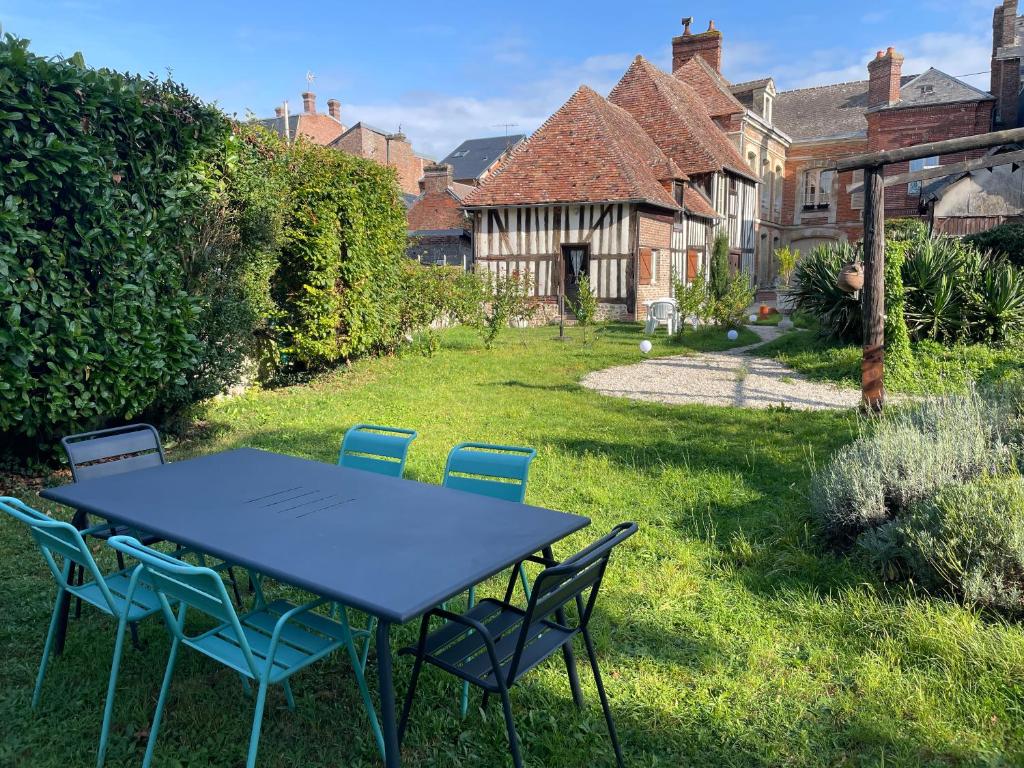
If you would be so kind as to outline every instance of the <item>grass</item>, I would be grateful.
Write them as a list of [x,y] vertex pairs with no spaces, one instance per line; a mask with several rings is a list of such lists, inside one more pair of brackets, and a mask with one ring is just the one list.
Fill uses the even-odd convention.
[[[947,347],[931,342],[920,342],[913,345],[913,364],[899,375],[888,377],[886,384],[890,391],[911,394],[927,394],[964,391],[970,381],[986,384],[995,383],[1024,371],[1024,349],[1019,345],[988,346],[979,344]],[[758,348],[756,355],[776,359],[813,380],[833,382],[841,386],[860,387],[862,349],[858,346],[842,344],[823,337],[813,328],[804,332],[787,334]]]
[[[444,332],[439,353],[367,360],[303,385],[217,402],[194,432],[171,447],[171,459],[250,445],[332,463],[345,426],[361,420],[409,426],[420,431],[407,467],[415,480],[438,482],[447,448],[463,439],[534,445],[539,452],[531,473],[528,502],[590,515],[594,526],[555,548],[564,555],[623,519],[639,520],[640,532],[614,557],[593,628],[629,766],[951,766],[1020,764],[1024,757],[1024,636],[1019,626],[993,621],[942,599],[881,583],[856,562],[823,550],[815,540],[806,497],[809,466],[852,439],[858,428],[851,414],[670,406],[605,397],[577,386],[581,376],[594,369],[637,362],[640,331],[634,325],[607,325],[590,345],[554,342],[551,328],[507,332],[489,352],[465,329]],[[22,528],[0,520],[0,765],[59,768],[93,763],[114,626],[89,610],[70,627],[67,652],[51,665],[39,712],[30,711],[29,698],[52,597],[52,581]],[[288,713],[280,691],[273,691],[264,724],[259,763],[264,766],[379,766],[345,659],[339,654],[293,680],[298,710]],[[179,663],[154,765],[235,768],[243,759],[252,709],[232,674],[185,652]],[[588,705],[581,714],[572,705],[562,667],[554,661],[537,669],[512,693],[528,766],[613,766],[589,670],[580,670]],[[499,710],[474,708],[464,723],[457,718],[457,687],[449,677],[427,670],[404,749],[405,766],[509,766]],[[107,766],[138,766],[168,647],[159,621],[142,625],[143,651],[126,651]],[[720,331],[686,332],[686,352],[721,347]],[[33,487],[67,479],[59,476],[3,484],[34,503]],[[658,336],[652,355],[676,354],[683,348]],[[403,657],[396,666],[400,693],[411,665]]]

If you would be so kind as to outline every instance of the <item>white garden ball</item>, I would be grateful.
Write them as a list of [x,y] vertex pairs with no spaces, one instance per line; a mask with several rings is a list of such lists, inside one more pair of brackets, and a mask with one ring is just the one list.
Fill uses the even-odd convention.
[[652,349],[652,345],[650,341],[645,339],[640,344],[640,349],[643,354],[648,354]]
[[755,323],[758,319],[758,315],[756,314],[753,314],[749,315],[749,320],[751,323]]
[[738,332],[735,330],[731,330],[727,333],[727,337],[730,341],[734,341],[738,339]]

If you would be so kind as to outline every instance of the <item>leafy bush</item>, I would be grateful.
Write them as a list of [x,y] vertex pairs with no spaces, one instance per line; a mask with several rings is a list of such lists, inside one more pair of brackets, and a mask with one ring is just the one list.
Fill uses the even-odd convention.
[[746,321],[746,310],[754,299],[755,291],[752,287],[749,275],[743,271],[734,276],[728,277],[723,294],[711,303],[711,316],[714,324],[736,329],[742,328]]
[[496,274],[488,271],[485,275],[488,299],[488,305],[483,317],[483,337],[486,348],[491,348],[501,331],[509,326],[510,321],[529,321],[533,316],[536,309],[530,298],[533,285],[533,280],[530,272],[511,271],[505,274]]
[[906,515],[914,504],[929,500],[943,487],[971,482],[985,475],[1002,472],[1010,466],[1013,457],[1009,444],[1007,407],[1003,401],[985,399],[973,391],[965,395],[929,399],[901,410],[891,411],[869,427],[853,443],[837,452],[828,465],[814,472],[811,485],[812,507],[826,534],[834,540],[850,540],[879,525]]
[[406,242],[406,225],[393,170],[364,159],[299,140],[288,150],[289,194],[284,216],[280,263],[274,279],[273,296],[279,309],[278,326],[282,351],[296,368],[319,369],[352,357],[393,346],[399,338],[401,296],[400,289]]
[[[674,285],[674,293],[677,303],[679,314],[684,324],[692,320],[704,325],[710,321],[713,301],[708,283],[702,272],[699,272],[689,284],[683,281],[676,281]],[[681,327],[679,333],[683,333]]]
[[729,240],[728,235],[724,230],[720,230],[714,239],[712,249],[709,286],[714,298],[719,299],[725,295],[729,288],[731,273],[729,258]]
[[916,218],[896,218],[885,221],[885,237],[887,241],[914,241],[928,238],[928,227],[923,220]]
[[426,329],[441,321],[477,326],[482,323],[482,306],[485,299],[485,284],[479,277],[456,267],[422,266],[408,259],[404,265],[402,274],[400,316],[399,327],[403,335]]
[[1024,268],[1024,223],[1006,223],[985,232],[974,234],[964,238],[967,243],[982,252],[990,251],[1007,259],[1017,267]]
[[216,365],[206,370],[199,335],[206,307],[187,291],[196,289],[195,272],[186,275],[180,259],[180,240],[202,215],[210,196],[200,170],[204,161],[223,147],[230,126],[217,109],[204,105],[178,84],[86,68],[80,54],[68,59],[42,58],[29,53],[26,42],[7,35],[0,43],[0,216],[0,440],[6,450],[23,457],[50,450],[59,435],[149,413],[158,416],[214,386],[196,381],[219,377]]
[[797,249],[791,249],[788,245],[775,250],[775,257],[777,262],[780,284],[784,286],[789,286],[792,275],[800,258],[800,251]]
[[592,290],[588,275],[581,275],[578,284],[578,296],[572,308],[578,325],[583,329],[583,342],[587,342],[587,329],[595,321],[598,304],[596,293]]
[[981,480],[970,484],[943,489],[934,498],[918,504],[906,519],[895,524],[889,538],[896,544],[888,549],[894,568],[902,568],[919,581],[933,588],[946,589],[972,603],[1017,612],[1024,608],[1024,478],[1016,476]]

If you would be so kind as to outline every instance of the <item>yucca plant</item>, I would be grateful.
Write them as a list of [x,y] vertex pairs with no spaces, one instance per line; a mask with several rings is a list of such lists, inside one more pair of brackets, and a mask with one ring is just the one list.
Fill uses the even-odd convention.
[[789,293],[795,302],[798,310],[816,317],[824,330],[840,340],[858,344],[863,336],[861,303],[858,299],[840,289],[837,283],[837,276],[844,265],[860,258],[860,248],[844,243],[819,245],[801,258],[795,268]]
[[951,238],[921,239],[914,242],[903,265],[902,275],[906,291],[906,304],[905,315],[909,331],[915,340],[930,339],[942,342],[954,341],[965,329],[968,300],[967,290],[978,263],[977,254]]
[[1000,342],[1024,331],[1024,272],[1005,262],[990,265],[981,271],[980,277],[972,294],[973,302],[969,309],[971,326],[977,339]]

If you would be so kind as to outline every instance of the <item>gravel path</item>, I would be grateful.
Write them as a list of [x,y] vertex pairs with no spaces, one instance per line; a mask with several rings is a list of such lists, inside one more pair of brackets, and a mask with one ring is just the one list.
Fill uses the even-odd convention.
[[842,409],[857,407],[862,399],[858,389],[843,389],[830,384],[810,381],[775,360],[752,357],[747,353],[783,333],[773,326],[747,326],[761,338],[761,342],[720,353],[708,353],[652,359],[628,366],[619,366],[588,374],[582,381],[582,385],[606,395],[673,404],[699,404],[754,408],[763,408],[782,405],[801,410]]

